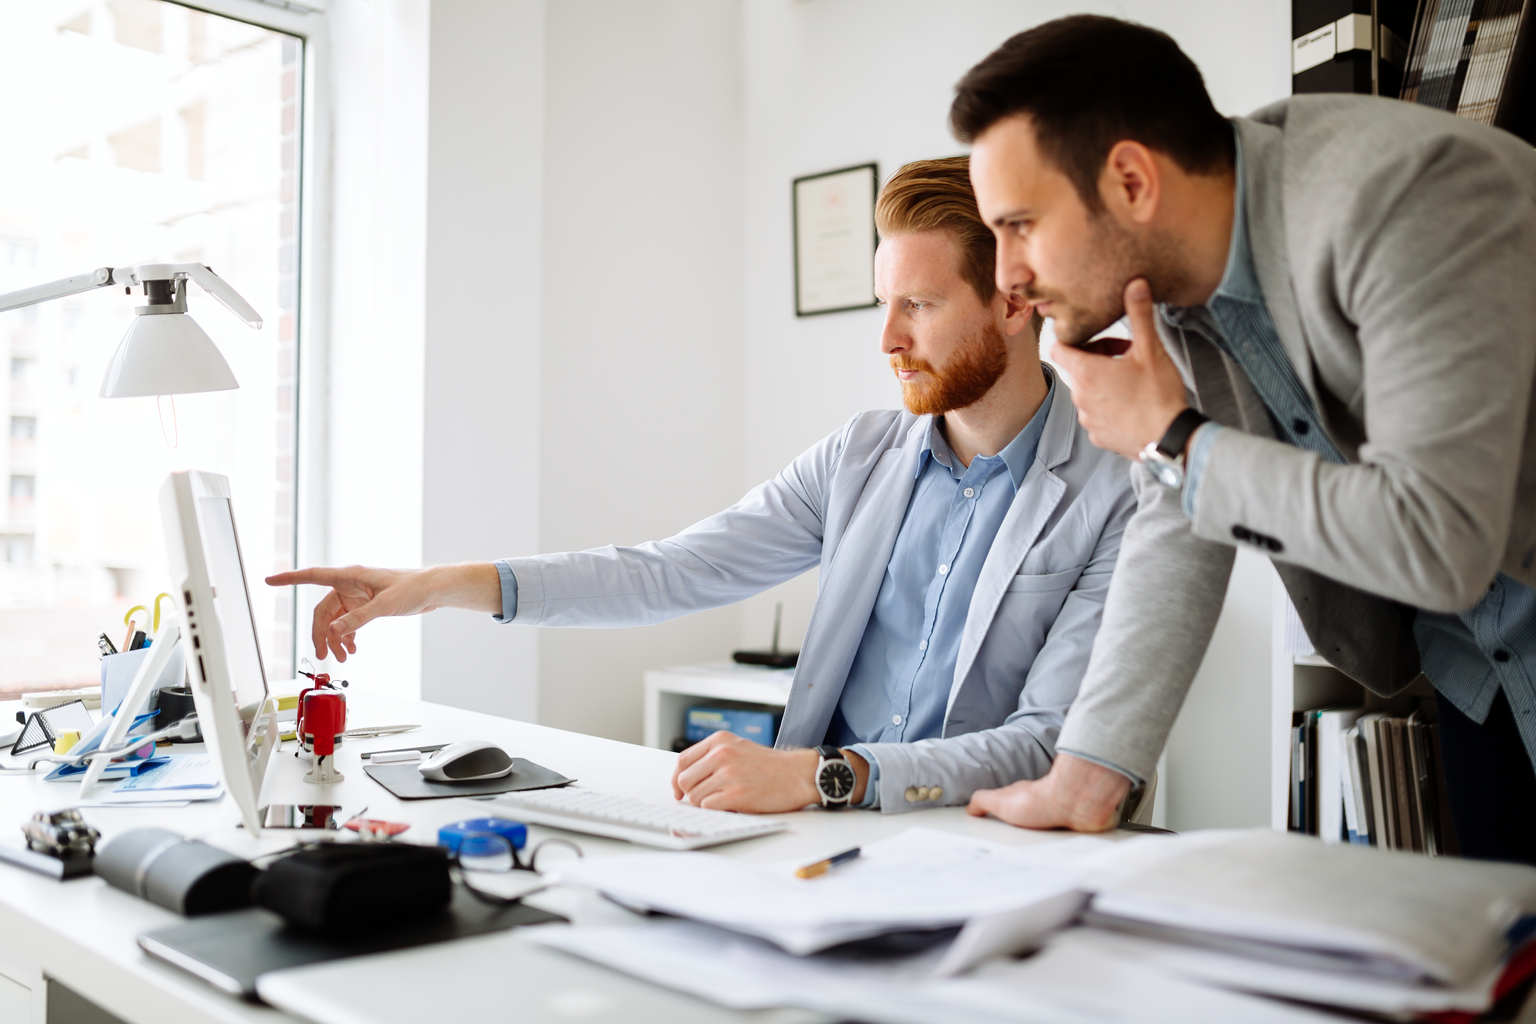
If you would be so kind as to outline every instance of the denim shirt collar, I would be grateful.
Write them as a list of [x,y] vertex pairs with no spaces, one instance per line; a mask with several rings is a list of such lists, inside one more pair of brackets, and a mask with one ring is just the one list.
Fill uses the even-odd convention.
[[1263,303],[1264,299],[1254,266],[1246,219],[1246,197],[1247,187],[1241,136],[1234,126],[1235,164],[1235,180],[1233,222],[1228,257],[1223,276],[1208,305],[1219,298],[1248,303]]

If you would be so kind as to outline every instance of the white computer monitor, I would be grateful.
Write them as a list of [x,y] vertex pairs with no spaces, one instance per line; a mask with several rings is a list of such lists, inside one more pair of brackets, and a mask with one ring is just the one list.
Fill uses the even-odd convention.
[[243,822],[253,836],[261,834],[258,804],[266,769],[279,738],[275,710],[269,694],[233,512],[228,479],[221,475],[194,470],[172,473],[161,487],[160,497],[173,595],[182,620],[188,678],[205,740],[221,766],[224,781],[239,808]]

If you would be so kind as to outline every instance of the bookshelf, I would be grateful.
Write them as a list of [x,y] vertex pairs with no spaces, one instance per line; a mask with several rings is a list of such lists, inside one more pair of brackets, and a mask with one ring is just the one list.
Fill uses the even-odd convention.
[[1294,654],[1299,642],[1305,645],[1305,638],[1293,616],[1289,598],[1278,575],[1271,570],[1272,601],[1270,752],[1270,823],[1273,830],[1284,831],[1288,828],[1291,772],[1291,733],[1293,712],[1330,707],[1357,707],[1406,717],[1418,702],[1433,699],[1433,688],[1423,676],[1402,692],[1389,698],[1377,696],[1315,654]]

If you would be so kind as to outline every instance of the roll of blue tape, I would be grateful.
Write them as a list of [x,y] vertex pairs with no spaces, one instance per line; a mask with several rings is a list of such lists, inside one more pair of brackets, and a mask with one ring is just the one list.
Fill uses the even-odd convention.
[[455,853],[459,852],[465,837],[487,833],[501,836],[517,851],[526,845],[527,828],[524,824],[501,818],[477,818],[448,824],[439,828],[437,844]]

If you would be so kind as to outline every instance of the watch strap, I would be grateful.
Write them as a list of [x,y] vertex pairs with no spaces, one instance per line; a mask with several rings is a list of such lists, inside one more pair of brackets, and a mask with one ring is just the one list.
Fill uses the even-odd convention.
[[1155,448],[1168,459],[1176,459],[1183,451],[1190,437],[1199,426],[1209,421],[1209,417],[1192,408],[1186,408],[1177,415]]
[[824,744],[816,747],[815,749],[821,759],[826,760],[845,760],[840,747],[833,744]]

